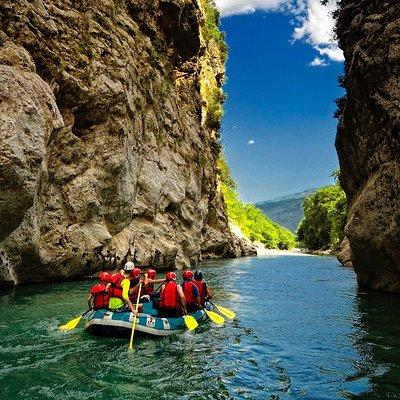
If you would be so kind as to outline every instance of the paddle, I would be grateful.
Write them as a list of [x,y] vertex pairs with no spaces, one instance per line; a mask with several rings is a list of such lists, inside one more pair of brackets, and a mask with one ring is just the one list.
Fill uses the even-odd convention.
[[220,306],[219,306],[215,304],[210,301],[207,301],[211,304],[215,307],[216,307],[219,312],[224,315],[230,319],[234,320],[236,316],[235,312],[227,308]]
[[182,306],[180,306],[182,311],[184,314],[182,317],[186,326],[187,327],[189,331],[193,330],[198,327],[198,323],[194,317],[187,314],[185,310]]
[[140,297],[142,285],[142,282],[140,282],[137,296],[136,307],[136,314],[134,315],[134,319],[133,321],[131,335],[129,347],[129,350],[132,351],[133,347],[133,341],[134,333],[136,325],[137,317],[138,310]]
[[189,315],[184,315],[183,318],[186,326],[190,331],[193,330],[198,327],[198,323],[194,317]]
[[222,325],[225,321],[225,319],[220,315],[214,312],[207,310],[203,308],[207,315],[214,323],[218,325]]
[[164,281],[161,285],[160,284],[156,290],[154,290],[153,294],[152,292],[153,295],[159,291],[165,282],[165,279]]
[[72,330],[76,328],[83,316],[84,316],[93,309],[91,308],[89,308],[89,309],[78,317],[75,318],[66,323],[66,324],[59,326],[59,330],[63,331]]
[[153,292],[156,293],[160,290],[164,283],[162,283],[162,284],[158,286],[158,288]]

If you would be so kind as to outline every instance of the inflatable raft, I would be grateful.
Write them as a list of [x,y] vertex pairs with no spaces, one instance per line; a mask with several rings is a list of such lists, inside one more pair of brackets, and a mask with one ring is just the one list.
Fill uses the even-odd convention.
[[[86,331],[92,334],[100,336],[129,336],[131,333],[134,315],[130,312],[113,312],[105,309],[101,309],[94,312],[90,317],[85,327]],[[138,314],[135,331],[136,334],[155,336],[165,336],[186,331],[187,329],[182,317],[173,318],[169,317],[160,317],[157,310],[153,308],[151,301],[150,303],[143,303],[143,308],[142,312]],[[190,314],[196,319],[199,325],[208,320],[206,313],[202,309]]]

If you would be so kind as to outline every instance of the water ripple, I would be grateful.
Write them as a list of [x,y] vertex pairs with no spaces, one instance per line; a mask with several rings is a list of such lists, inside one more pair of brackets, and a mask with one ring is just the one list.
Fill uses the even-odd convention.
[[[57,326],[84,311],[84,300],[91,282],[27,286],[8,291],[1,296],[0,321],[0,385],[4,399],[94,399],[98,400],[157,399],[268,399],[272,400],[301,399],[379,399],[400,398],[400,355],[399,298],[357,293],[355,278],[352,272],[338,267],[333,258],[281,257],[210,262],[202,267],[216,294],[215,302],[235,310],[239,318],[220,327],[208,324],[197,331],[160,339],[135,339],[133,354],[127,352],[128,340],[92,337],[82,330],[83,325],[70,333],[59,332]],[[66,303],[65,292],[70,293]]]

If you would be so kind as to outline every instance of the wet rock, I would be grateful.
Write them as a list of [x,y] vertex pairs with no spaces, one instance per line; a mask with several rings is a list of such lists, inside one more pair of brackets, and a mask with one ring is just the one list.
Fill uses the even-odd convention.
[[343,266],[348,268],[352,268],[351,251],[349,240],[346,236],[340,244],[339,248],[335,252],[336,256],[338,260]]

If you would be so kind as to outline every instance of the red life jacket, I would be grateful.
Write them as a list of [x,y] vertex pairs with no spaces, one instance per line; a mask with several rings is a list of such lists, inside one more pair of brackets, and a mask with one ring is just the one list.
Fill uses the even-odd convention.
[[130,283],[130,287],[132,288],[139,284],[140,280],[140,277],[136,278],[131,277],[130,279],[129,277]]
[[177,285],[175,281],[170,281],[165,284],[164,290],[160,295],[160,308],[169,309],[176,309],[179,307],[178,298]]
[[143,291],[145,295],[149,295],[153,293],[154,291],[154,283],[149,283],[143,288],[145,289]]
[[103,283],[99,283],[95,285],[90,289],[90,292],[93,296],[93,309],[96,310],[101,309],[108,308],[110,295],[105,291],[107,286]]
[[188,305],[192,305],[197,304],[197,299],[195,295],[194,289],[195,285],[192,281],[184,281],[181,285],[185,296],[186,304]]
[[193,282],[197,287],[199,291],[199,295],[203,306],[206,299],[207,293],[207,285],[205,281],[203,280],[199,281],[195,280]]
[[123,299],[122,296],[123,289],[121,285],[122,282],[125,278],[122,274],[118,273],[113,275],[111,280],[110,297],[114,297],[118,298]]

